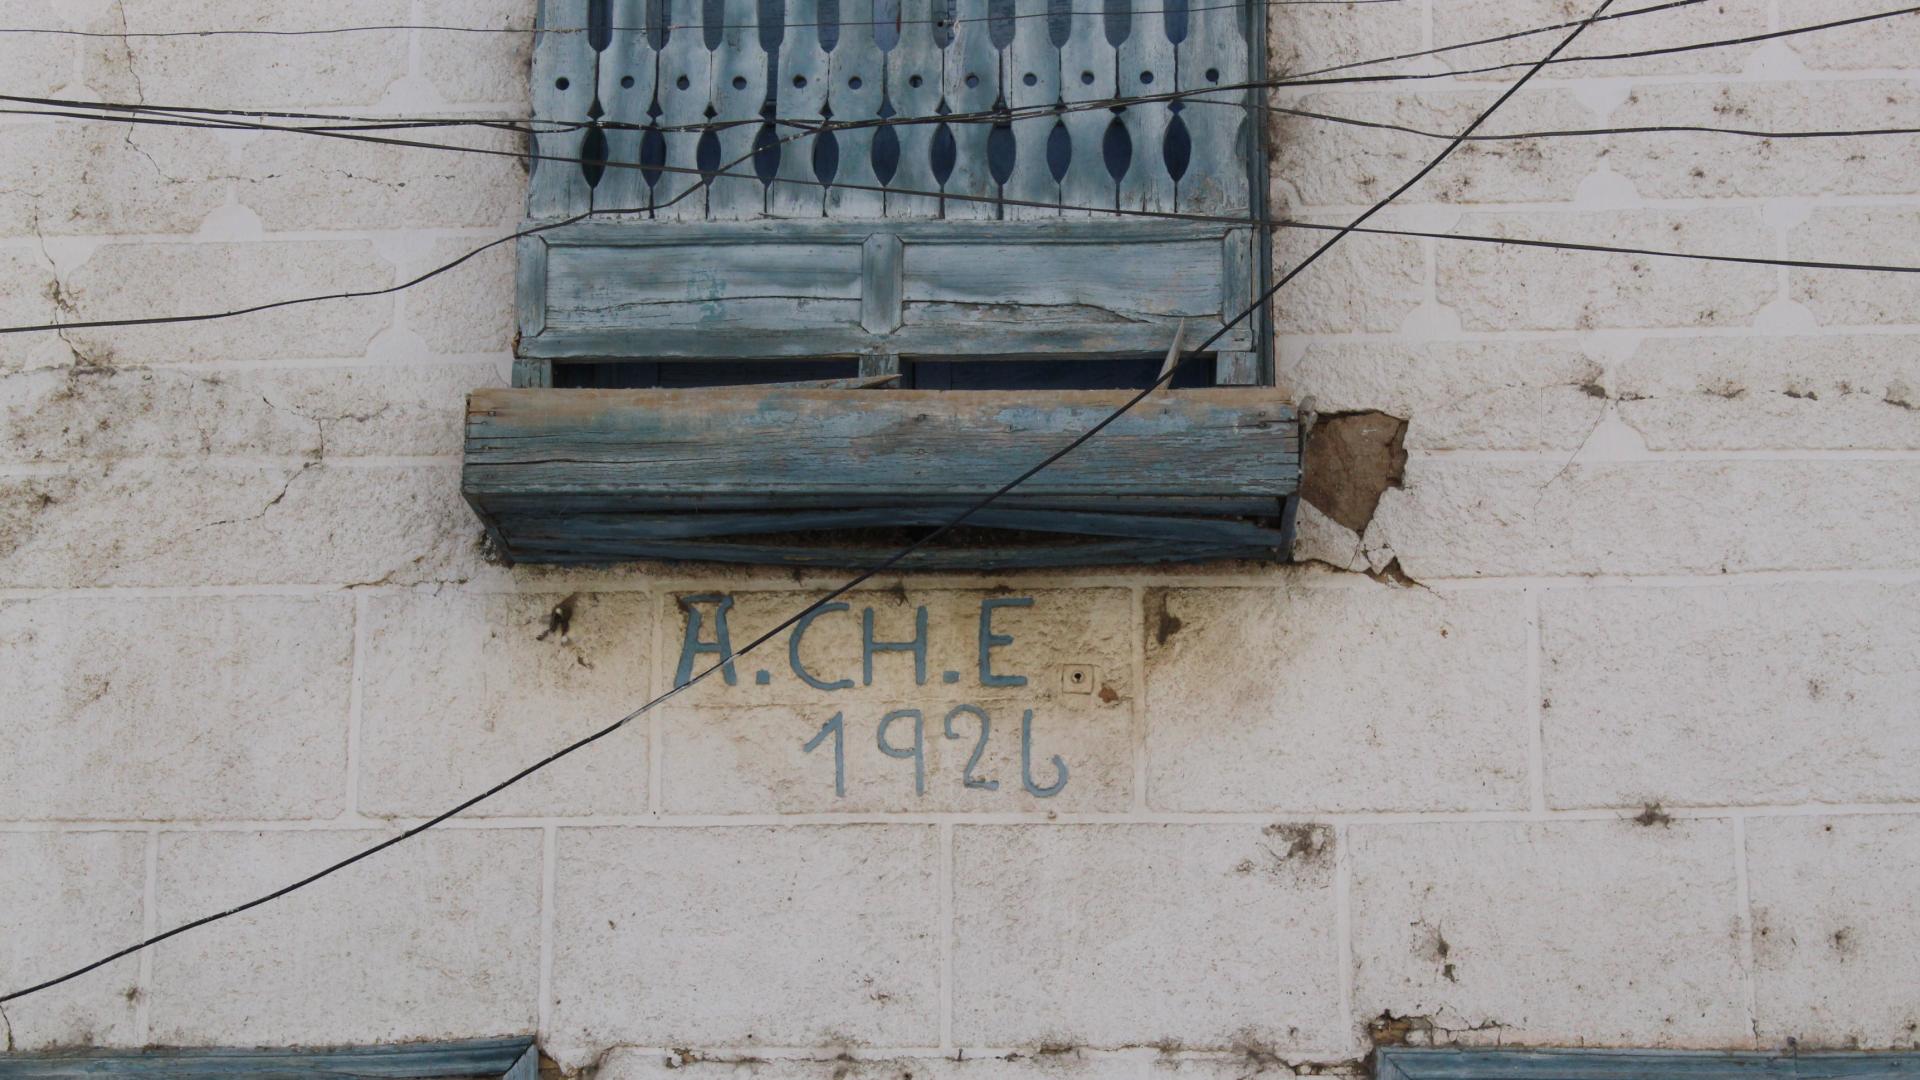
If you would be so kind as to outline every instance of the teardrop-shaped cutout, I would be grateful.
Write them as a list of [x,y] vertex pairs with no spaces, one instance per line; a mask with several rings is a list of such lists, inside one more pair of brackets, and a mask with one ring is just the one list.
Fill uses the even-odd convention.
[[702,180],[710,182],[714,175],[719,169],[721,158],[720,138],[714,130],[709,128],[703,131],[696,145],[696,167],[700,172]]
[[774,126],[770,123],[765,123],[757,130],[753,144],[752,157],[754,172],[764,184],[770,184],[778,173],[782,150],[782,144]]
[[1132,8],[1131,0],[1106,0],[1103,13],[1103,28],[1106,41],[1111,47],[1118,48],[1131,36]]
[[612,40],[612,27],[611,0],[589,0],[587,35],[589,45],[596,52],[605,52]]
[[770,57],[778,57],[786,26],[786,0],[759,0],[757,18],[760,44]]
[[643,179],[650,189],[655,188],[663,175],[667,156],[667,141],[663,133],[656,127],[650,127],[642,134],[639,146],[639,159]]
[[1106,168],[1111,178],[1116,182],[1122,180],[1130,168],[1132,152],[1131,138],[1120,118],[1116,116],[1110,123],[1105,132],[1102,143],[1102,152]]
[[953,173],[957,162],[957,144],[950,126],[944,122],[936,126],[931,142],[929,155],[932,172],[935,179],[943,188]]
[[1004,187],[1014,172],[1017,155],[1017,143],[1011,125],[1007,123],[999,123],[990,128],[986,144],[989,172],[996,184]]
[[818,0],[815,11],[816,17],[818,41],[822,50],[830,54],[835,50],[840,34],[840,0]]
[[901,35],[902,12],[900,0],[873,0],[871,21],[874,40],[877,47],[884,52],[890,52],[899,42]]
[[1016,0],[987,0],[989,39],[996,50],[1004,50],[1013,44],[1017,30]]
[[1176,182],[1182,179],[1190,164],[1192,148],[1191,135],[1181,116],[1176,112],[1170,121],[1163,137],[1163,159],[1169,176]]
[[[882,185],[888,184],[897,173],[899,162],[899,140],[892,124],[884,124],[877,127],[870,145],[870,160],[876,177]],[[877,116],[884,120],[894,116],[896,112],[889,96],[884,95]]]
[[1170,42],[1177,46],[1188,37],[1189,11],[1189,0],[1163,0],[1163,22],[1165,35]]
[[812,140],[812,165],[815,177],[822,185],[831,185],[837,173],[839,158],[839,151],[837,137],[831,128],[824,128]]
[[596,125],[588,128],[581,148],[581,169],[586,182],[590,188],[596,187],[604,175],[608,156],[609,144],[604,129]]
[[1070,167],[1072,158],[1072,143],[1071,136],[1063,121],[1057,121],[1054,128],[1049,134],[1046,147],[1047,164],[1050,174],[1056,182],[1063,181]]
[[1046,0],[1047,15],[1046,22],[1049,42],[1057,49],[1065,47],[1071,37],[1074,11],[1072,0]]
[[875,176],[882,185],[889,184],[898,171],[899,161],[899,139],[891,125],[878,127],[875,131],[871,146],[871,159]]
[[646,35],[650,48],[657,53],[664,49],[671,36],[668,0],[646,0],[645,19]]

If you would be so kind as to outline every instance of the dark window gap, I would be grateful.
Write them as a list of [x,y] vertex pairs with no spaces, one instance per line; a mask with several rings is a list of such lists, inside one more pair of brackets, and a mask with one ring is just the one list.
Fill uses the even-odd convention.
[[553,366],[553,387],[560,388],[624,389],[629,388],[678,388],[760,384],[858,377],[858,359],[828,360],[666,361],[561,362]]
[[[969,390],[1007,390],[1142,389],[1158,376],[1164,356],[1099,358],[991,360],[902,360],[902,387],[912,389]],[[556,362],[553,367],[554,388],[675,388],[750,385],[832,379],[850,379],[859,376],[859,361],[854,359],[805,360]],[[1185,360],[1170,385],[1176,389],[1217,386],[1214,357],[1205,354]]]
[[[914,389],[995,390],[1143,389],[1157,377],[1165,360],[1162,356],[1079,359],[981,360],[902,360],[903,386]],[[1211,356],[1203,355],[1185,360],[1169,385],[1175,388],[1210,387],[1216,385],[1216,368]]]

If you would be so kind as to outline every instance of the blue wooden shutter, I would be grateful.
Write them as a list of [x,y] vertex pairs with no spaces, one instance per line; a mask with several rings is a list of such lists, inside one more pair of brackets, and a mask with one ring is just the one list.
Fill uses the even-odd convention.
[[[1252,302],[1263,276],[1253,229],[1240,223],[1259,210],[1263,159],[1243,88],[1191,99],[1072,110],[1081,103],[1245,83],[1262,33],[1261,4],[1142,0],[545,0],[535,52],[533,102],[541,126],[529,200],[529,219],[543,224],[594,211],[593,218],[521,241],[520,385],[545,385],[550,361],[858,358],[868,373],[894,371],[900,358],[1120,357],[1162,353],[1183,316],[1200,337]],[[1260,369],[1261,327],[1249,320],[1218,342],[1221,383],[1254,382]],[[804,133],[796,123],[946,116],[956,120]],[[1163,220],[1060,208],[1064,206],[1198,215],[1202,220]]]
[[[539,134],[528,215],[547,229],[521,240],[516,387],[470,394],[463,493],[511,561],[576,563],[655,558],[869,567],[925,528],[943,523],[1115,409],[1155,375],[1182,319],[1192,343],[1220,328],[1261,294],[1264,161],[1244,82],[1259,68],[1264,6],[1253,0],[545,0],[532,77]],[[1219,338],[1214,367],[1149,398],[1102,432],[1098,447],[1068,456],[899,568],[989,569],[1285,555],[1297,500],[1300,438],[1293,408],[1261,380],[1264,328],[1252,319]],[[809,375],[863,385],[895,373],[916,390],[806,385]],[[1211,101],[1124,99],[1212,87]],[[1073,390],[1055,390],[1065,369],[1094,370]]]

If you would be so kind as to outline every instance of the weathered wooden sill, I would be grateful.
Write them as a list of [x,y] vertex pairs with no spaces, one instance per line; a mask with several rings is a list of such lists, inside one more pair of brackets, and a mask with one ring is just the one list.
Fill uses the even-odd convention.
[[[805,390],[746,387],[689,390],[484,389],[469,396],[463,492],[505,555],[516,562],[593,563],[647,558],[847,567],[870,565],[1018,475],[1089,428],[1132,395],[1124,391],[1008,392]],[[980,569],[1285,557],[1299,476],[1299,437],[1295,411],[1271,388],[1235,387],[1159,392],[1078,449],[901,565],[911,568]]]

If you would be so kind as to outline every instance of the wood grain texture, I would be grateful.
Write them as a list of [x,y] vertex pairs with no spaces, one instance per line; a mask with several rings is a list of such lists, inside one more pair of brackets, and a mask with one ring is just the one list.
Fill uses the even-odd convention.
[[[767,99],[768,59],[759,30],[758,4],[753,0],[720,0],[721,26],[718,46],[713,50],[710,78],[710,102],[719,142],[717,171],[728,174],[709,178],[708,217],[719,221],[765,217],[767,187],[755,173],[755,163],[751,158],[763,121],[762,109]],[[714,37],[709,23],[709,39]]]
[[[1060,52],[1048,35],[1048,0],[1014,0],[1015,15],[1013,37],[1003,65],[1006,98],[1013,110],[1043,109],[1060,101]],[[1024,203],[1060,204],[1060,184],[1047,167],[1047,142],[1060,121],[1056,115],[1038,112],[1012,120],[1011,129],[1015,144],[1015,168],[1004,189],[1004,197]],[[1056,207],[1007,204],[1004,215],[1007,219],[1057,218],[1062,214]]]
[[[1217,214],[1246,213],[1250,205],[1246,163],[1251,147],[1245,122],[1247,91],[1234,90],[1184,100],[1180,117],[1190,133],[1193,164],[1177,186],[1177,209],[1186,213]],[[1215,86],[1234,86],[1248,81],[1247,11],[1239,8],[1207,3],[1193,5],[1187,24],[1187,36],[1177,47],[1178,89],[1190,91]]]
[[[763,391],[745,388],[732,394],[685,390],[479,390],[469,396],[465,487],[471,493],[518,491],[813,494],[879,491],[953,498],[990,492],[1106,416],[1130,396],[1124,391],[1061,391],[1038,401],[1022,393],[909,391]],[[1101,433],[1087,451],[1064,458],[1022,487],[1030,495],[1286,496],[1298,487],[1298,435],[1294,411],[1275,391],[1251,389],[1170,391],[1153,396]]]
[[[1162,354],[1182,318],[1197,340],[1249,304],[1267,276],[1256,234],[1229,221],[1156,221],[1006,204],[997,199],[1244,216],[1265,181],[1262,155],[1248,153],[1245,94],[1215,105],[1144,103],[1107,109],[1105,98],[1244,80],[1253,49],[1250,8],[1189,11],[1146,0],[606,0],[547,0],[542,25],[585,26],[599,10],[624,31],[541,35],[534,50],[535,119],[585,123],[595,117],[674,130],[571,131],[541,137],[540,151],[578,158],[605,135],[605,159],[641,170],[549,162],[535,172],[527,205],[534,220],[644,205],[646,212],[559,228],[519,244],[515,390],[477,392],[470,401],[464,492],[510,558],[548,563],[668,557],[843,567],[878,561],[894,543],[848,532],[935,526],[1107,416],[1126,392],[888,391],[767,386],[724,390],[552,390],[555,361],[743,361],[857,357],[862,376],[899,374],[905,361],[1127,358]],[[1271,391],[1247,389],[1160,394],[970,523],[1006,539],[918,552],[905,566],[993,569],[1273,556],[1285,552],[1298,482],[1298,430],[1292,410]],[[1264,328],[1251,321],[1218,340],[1214,362],[1223,382],[1253,382],[1265,376]],[[1028,109],[1064,103],[1102,103],[1083,112],[807,132],[807,124]],[[730,170],[735,176],[707,179],[650,166]]]
[[[694,127],[705,122],[713,54],[706,48],[700,29],[702,10],[701,0],[667,0],[668,29],[658,57],[658,122],[665,147],[665,164],[679,170],[698,169],[698,149],[703,134]],[[706,217],[707,195],[703,178],[688,171],[662,172],[652,186],[652,203],[656,220],[697,220]]]
[[[829,87],[829,58],[821,43],[821,11],[817,0],[787,0],[786,11],[787,24],[779,48],[776,76],[770,88],[775,116],[816,123],[825,120]],[[782,143],[777,180],[768,190],[767,213],[779,217],[818,219],[825,213],[825,190],[816,183],[815,154],[820,149],[817,136]],[[794,127],[782,127],[775,130],[776,138],[785,139],[799,131]]]
[[[558,124],[585,124],[595,92],[596,59],[583,33],[547,32],[544,27],[585,27],[588,13],[588,0],[543,0],[534,47],[531,95],[535,119]],[[561,160],[534,160],[530,183],[528,214],[533,221],[547,221],[575,215],[588,209],[591,193],[581,169],[567,160],[581,158],[585,132],[578,127],[536,134],[531,147],[540,158]]]
[[[627,125],[644,126],[648,121],[647,109],[655,97],[656,64],[645,33],[615,33],[609,47],[599,54],[597,93],[607,123],[614,125],[604,132],[608,147],[607,161],[611,163],[594,189],[594,207],[601,210],[645,209],[650,197],[642,170],[629,167],[640,162],[641,131]],[[608,0],[608,16],[613,26],[638,27],[646,25],[646,0]]]
[[[742,563],[804,567],[854,569],[876,565],[899,552],[899,547],[831,543],[816,545],[706,541],[624,541],[572,542],[553,548],[531,543],[509,551],[515,562],[567,565],[622,562],[640,559]],[[1226,559],[1271,559],[1273,551],[1235,547],[1205,547],[1188,544],[1161,544],[1131,540],[1111,540],[1042,547],[984,546],[961,549],[922,549],[906,556],[893,566],[902,571],[991,571],[1192,562]]]
[[[643,141],[664,148],[664,162],[678,168],[720,167],[741,175],[712,178],[547,161],[536,167],[529,200],[530,217],[545,221],[587,209],[650,206],[669,219],[736,220],[769,216],[964,220],[1056,216],[1060,211],[908,193],[907,189],[990,198],[1002,193],[987,160],[994,117],[940,124],[937,116],[1104,100],[1243,82],[1256,49],[1248,26],[1262,20],[1245,6],[1193,5],[1191,11],[1148,0],[1109,0],[1086,7],[1048,0],[1012,0],[1018,18],[993,18],[989,0],[857,0],[830,6],[815,0],[606,0],[604,8],[584,0],[553,0],[543,5],[541,26],[581,27],[600,9],[617,28],[606,41],[585,33],[542,33],[536,41],[532,85],[535,120],[580,125],[598,119],[622,124],[589,133],[578,128],[540,135],[540,153],[579,159],[589,139],[604,140],[606,161],[641,163]],[[1017,153],[1001,164],[1008,196],[1092,207],[1247,212],[1249,165],[1262,172],[1246,118],[1258,95],[1224,91],[1211,104],[1152,102],[1013,121]],[[844,124],[897,116],[929,119],[880,132],[864,125],[826,137],[804,131],[827,113]],[[833,186],[880,183],[872,158],[876,137],[898,144],[897,164],[880,193]],[[1071,130],[1071,161],[1063,184],[1048,161],[1048,139],[1060,124]],[[784,139],[771,175],[742,157],[768,137]],[[819,142],[831,142],[827,188],[816,187]],[[1174,131],[1184,165],[1169,169],[1169,131]],[[936,165],[935,143],[951,147],[953,160]],[[677,130],[648,133],[623,126],[654,123]]]
[[93,1050],[75,1053],[0,1055],[0,1080],[69,1080],[124,1077],[136,1080],[199,1080],[224,1077],[277,1080],[366,1077],[405,1080],[452,1077],[497,1077],[503,1080],[532,1080],[538,1074],[537,1053],[530,1038],[516,1038],[454,1043],[426,1043],[387,1047],[361,1047],[319,1050],[173,1050],[117,1051]]
[[[1068,19],[1071,29],[1067,42],[1060,50],[1061,96],[1068,105],[1108,100],[1117,94],[1115,50],[1105,36],[1105,21],[1099,5],[1076,2]],[[1065,206],[1112,209],[1117,207],[1117,186],[1103,158],[1103,145],[1108,127],[1117,119],[1106,109],[1096,108],[1067,112],[1061,117],[1071,137],[1071,156],[1066,173],[1061,179],[1061,201]],[[1063,209],[1063,217],[1086,219],[1091,216],[1087,210]]]
[[[1124,209],[1163,212],[1176,209],[1175,183],[1167,164],[1165,142],[1170,121],[1176,113],[1172,102],[1158,101],[1128,105],[1117,115],[1129,136],[1133,157],[1132,166],[1119,182],[1118,205]],[[1117,85],[1120,96],[1144,96],[1172,90],[1176,75],[1176,47],[1168,34],[1168,22],[1177,15],[1164,0],[1114,0],[1124,10],[1130,2],[1127,37],[1117,47]]]
[[[741,389],[729,391],[484,390],[470,395],[463,494],[493,527],[510,559],[543,562],[599,562],[638,558],[706,559],[825,566],[857,565],[888,553],[884,547],[847,540],[849,530],[939,526],[1091,427],[1129,397],[1126,392],[1069,391],[1038,401],[1016,392]],[[969,522],[971,528],[1004,531],[1008,541],[923,552],[914,566],[1007,568],[1271,556],[1285,552],[1281,507],[1298,486],[1298,431],[1293,410],[1271,390],[1194,390],[1158,394]]]
[[[899,0],[900,22],[898,42],[886,53],[886,104],[879,115],[922,118],[935,117],[942,101],[945,43],[951,38],[951,29],[935,32],[936,7],[944,14],[947,0]],[[933,169],[932,148],[937,126],[931,123],[908,123],[888,129],[898,141],[898,170],[886,184],[885,211],[888,218],[937,218],[942,204],[939,197],[905,192],[937,192],[940,186]]]
[[[1000,56],[993,42],[994,24],[989,18],[989,0],[954,0],[953,43],[943,52],[944,107],[953,113],[991,112],[1000,96]],[[948,219],[992,219],[998,216],[992,199],[998,190],[991,173],[987,147],[992,126],[986,122],[948,125],[947,137],[953,140],[956,153],[953,169],[940,190],[968,197],[942,201],[941,217]]]
[[[1251,231],[1206,223],[1153,223],[1120,232],[1104,221],[1058,219],[1020,222],[897,222],[878,232],[871,224],[823,221],[713,223],[625,228],[600,222],[553,230],[528,248],[547,255],[537,266],[522,263],[522,294],[545,288],[545,303],[523,294],[520,355],[533,358],[836,356],[1093,356],[1164,351],[1178,318],[1218,326],[1252,296]],[[1231,329],[1217,344],[1221,352],[1257,350],[1253,323]]]
[[[884,98],[886,60],[875,39],[875,0],[842,0],[840,37],[830,55],[830,85],[827,104],[836,121],[851,121],[878,115]],[[860,127],[836,132],[837,164],[833,185],[825,191],[825,211],[828,218],[857,220],[884,217],[885,195],[876,189],[879,183],[872,161],[872,144],[876,128]]]
[[1634,1050],[1464,1050],[1413,1048],[1382,1048],[1377,1057],[1380,1080],[1776,1080],[1912,1080],[1920,1075],[1920,1054],[1908,1052],[1814,1052],[1790,1056],[1743,1052]]

